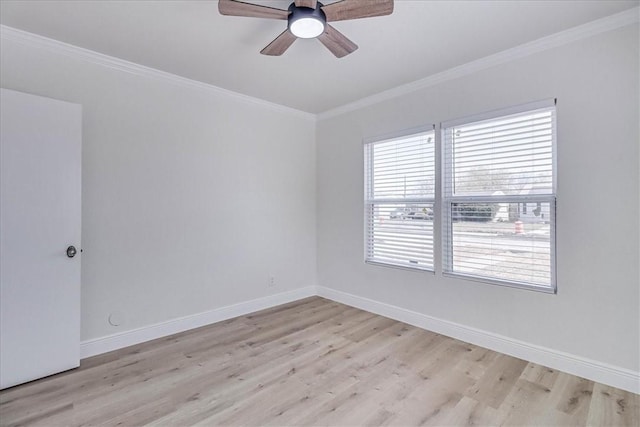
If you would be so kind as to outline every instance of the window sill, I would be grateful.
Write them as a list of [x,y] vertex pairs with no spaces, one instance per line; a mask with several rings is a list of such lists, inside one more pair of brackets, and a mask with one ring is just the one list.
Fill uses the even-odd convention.
[[396,264],[393,264],[375,261],[369,260],[365,260],[365,264],[368,264],[374,266],[390,268],[398,269],[418,273],[428,273],[435,274],[435,271],[432,267],[431,269],[427,268],[414,267]]
[[468,275],[460,273],[450,272],[443,272],[443,277],[467,280],[491,285],[495,285],[538,292],[552,294],[557,294],[557,287],[553,285],[549,286],[532,284],[520,282],[512,282],[496,279],[478,276]]

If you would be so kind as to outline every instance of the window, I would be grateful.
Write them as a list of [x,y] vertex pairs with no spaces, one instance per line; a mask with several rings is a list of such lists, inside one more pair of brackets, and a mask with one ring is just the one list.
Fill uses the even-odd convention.
[[435,185],[435,134],[433,129],[401,137],[365,143],[365,194],[366,258],[367,262],[424,270],[433,270],[433,233]]
[[441,126],[444,146],[442,215],[443,219],[443,265],[445,274],[469,277],[502,284],[555,292],[555,104],[551,101],[523,106],[517,110],[505,111],[481,117],[445,123]]

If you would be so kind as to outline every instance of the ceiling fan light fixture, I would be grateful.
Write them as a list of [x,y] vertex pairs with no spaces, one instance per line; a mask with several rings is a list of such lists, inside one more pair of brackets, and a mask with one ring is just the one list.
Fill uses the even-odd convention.
[[317,38],[336,58],[341,58],[354,52],[359,47],[343,34],[328,23],[335,21],[340,21],[388,15],[392,13],[394,8],[394,0],[342,0],[334,1],[326,6],[317,0],[294,0],[289,6],[287,10],[251,3],[244,0],[218,0],[218,9],[221,15],[252,17],[283,20],[287,20],[287,28],[264,48],[259,53],[270,56],[280,56],[299,38]]
[[291,23],[289,29],[296,37],[301,38],[309,39],[318,37],[320,35],[324,32],[324,23],[319,20],[315,18],[301,18]]
[[326,18],[325,13],[319,8],[322,4],[318,2],[315,9],[304,7],[296,7],[293,2],[289,9],[291,13],[288,18],[288,27],[290,32],[297,37],[308,39],[315,38],[321,35],[325,31]]

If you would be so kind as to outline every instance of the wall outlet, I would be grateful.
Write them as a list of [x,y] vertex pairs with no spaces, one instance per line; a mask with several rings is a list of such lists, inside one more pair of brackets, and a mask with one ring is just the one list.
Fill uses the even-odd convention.
[[276,286],[276,281],[274,276],[272,275],[270,275],[268,281],[268,287],[272,287]]

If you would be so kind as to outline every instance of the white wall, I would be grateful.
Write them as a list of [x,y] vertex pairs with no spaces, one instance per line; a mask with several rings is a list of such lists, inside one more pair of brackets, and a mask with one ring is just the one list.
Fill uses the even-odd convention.
[[[82,340],[87,340],[314,284],[316,271],[315,212],[315,121],[222,94],[194,89],[101,66],[4,39],[1,48],[1,87],[83,104],[83,179]],[[125,321],[119,328],[108,324],[108,315],[120,311]],[[276,287],[267,287],[269,274],[275,275]]]
[[[357,110],[321,120],[317,132],[318,206],[318,284],[327,287],[463,325],[636,372],[640,369],[639,268],[639,103],[638,28],[636,24],[517,60]],[[363,264],[363,138],[369,137],[547,98],[557,98],[558,136],[557,295],[553,295],[443,277],[441,273],[420,273]]]

